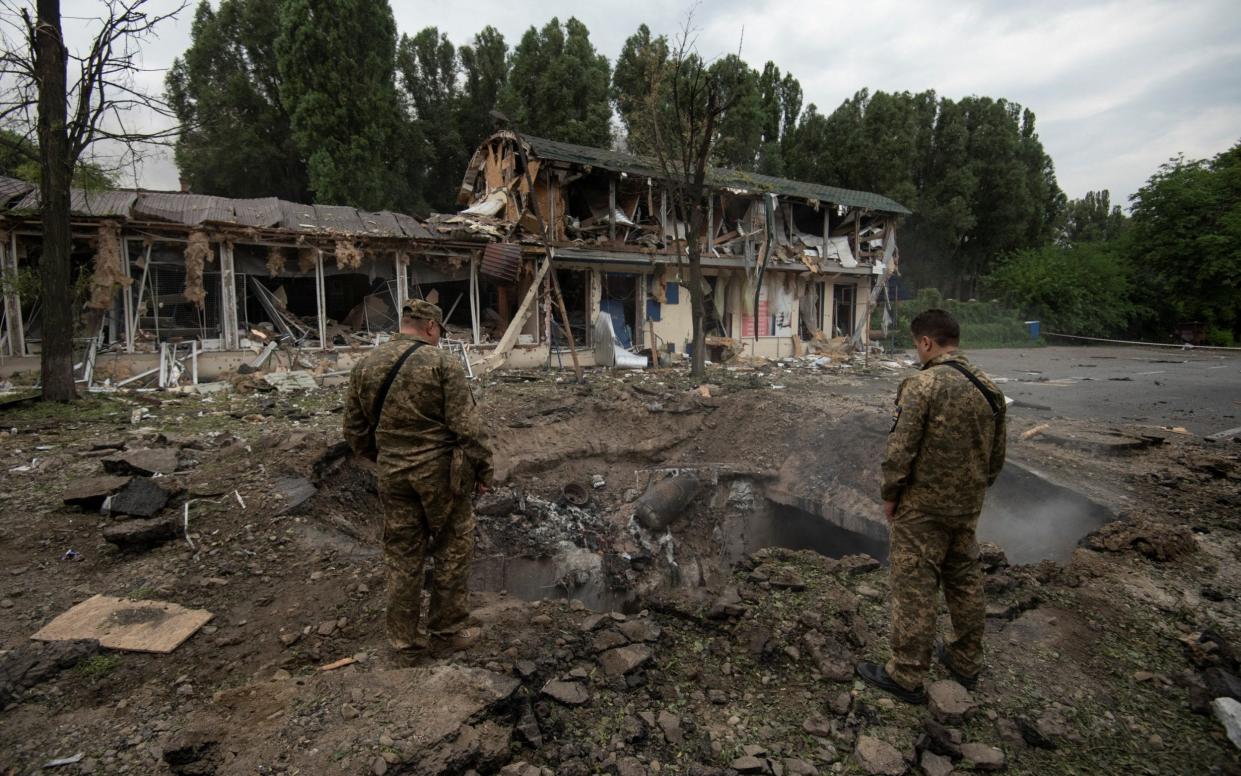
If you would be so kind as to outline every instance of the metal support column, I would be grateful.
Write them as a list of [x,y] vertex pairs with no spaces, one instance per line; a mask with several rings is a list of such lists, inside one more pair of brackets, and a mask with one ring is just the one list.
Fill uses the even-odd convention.
[[318,251],[316,255],[316,288],[318,331],[321,350],[325,350],[327,346],[326,323],[326,298],[323,259],[322,252]]
[[469,287],[473,343],[477,346],[481,342],[479,276],[479,268],[480,262],[478,254],[471,255],[470,268]]
[[409,298],[408,273],[408,259],[406,255],[403,251],[397,251],[394,259],[395,267],[397,302],[397,315],[399,320],[403,306]]

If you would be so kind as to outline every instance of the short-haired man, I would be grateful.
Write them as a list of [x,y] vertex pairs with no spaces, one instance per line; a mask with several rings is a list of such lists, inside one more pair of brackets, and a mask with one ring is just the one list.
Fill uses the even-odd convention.
[[1005,399],[996,386],[957,350],[961,332],[957,321],[945,310],[930,309],[913,318],[911,328],[922,371],[904,381],[897,394],[895,414],[882,467],[884,510],[890,527],[891,659],[884,665],[862,662],[856,668],[862,679],[909,703],[925,702],[923,682],[928,672],[936,630],[938,588],[942,585],[956,639],[938,649],[938,656],[953,678],[972,689],[981,670],[985,616],[981,570],[975,533],[986,490],[997,479],[1004,462],[1006,446]]
[[379,491],[384,511],[383,539],[388,588],[386,627],[389,644],[399,652],[427,646],[427,639],[419,634],[425,559],[428,554],[435,560],[428,627],[431,636],[453,637],[460,643],[459,633],[468,617],[467,580],[474,542],[473,491],[484,489],[492,477],[491,454],[485,443],[480,414],[460,362],[449,352],[438,347],[444,326],[440,308],[422,299],[403,304],[400,331],[392,340],[375,348],[351,373],[344,418],[344,435],[355,453],[377,461]]

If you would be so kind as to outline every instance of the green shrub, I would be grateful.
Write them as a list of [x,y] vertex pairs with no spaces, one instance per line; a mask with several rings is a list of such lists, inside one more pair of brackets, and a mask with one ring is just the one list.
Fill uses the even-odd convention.
[[[960,323],[962,335],[961,348],[1003,347],[1026,346],[1033,344],[1028,335],[1023,319],[996,302],[971,300],[963,302],[945,299],[937,288],[921,289],[916,299],[898,303],[896,321],[890,329],[888,339],[894,348],[912,348],[913,344],[909,328],[913,318],[927,309],[940,308],[949,311]],[[878,316],[872,323],[872,331],[880,331],[881,320]]]

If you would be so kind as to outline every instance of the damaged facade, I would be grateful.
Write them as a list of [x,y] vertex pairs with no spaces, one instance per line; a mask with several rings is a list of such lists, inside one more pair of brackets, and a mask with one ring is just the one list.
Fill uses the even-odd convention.
[[[72,262],[78,285],[89,283],[80,307],[75,350],[79,383],[176,384],[170,375],[183,373],[189,381],[285,358],[288,368],[347,369],[351,354],[372,346],[395,330],[401,303],[412,295],[434,297],[452,313],[450,337],[477,343],[478,315],[472,265],[481,257],[481,246],[439,238],[412,216],[387,211],[374,213],[347,207],[302,204],[271,198],[242,200],[182,193],[123,190],[72,192]],[[39,302],[21,293],[38,287],[26,279],[37,275],[41,246],[37,188],[23,181],[0,177],[0,226],[4,300],[1,354],[4,374],[37,368],[40,338]]]
[[[502,132],[486,140],[470,161],[458,197],[465,210],[420,221],[404,214],[289,202],[273,198],[238,200],[189,193],[73,190],[72,201],[74,275],[83,283],[78,362],[80,383],[176,384],[171,375],[209,378],[241,367],[264,368],[267,359],[324,372],[348,369],[354,355],[395,331],[399,307],[406,298],[427,298],[444,308],[450,340],[475,367],[567,365],[566,350],[580,364],[639,366],[677,360],[691,348],[692,326],[685,247],[686,216],[678,213],[655,165],[640,157]],[[738,356],[772,358],[843,351],[868,341],[871,309],[897,265],[895,220],[909,210],[879,195],[715,168],[708,176],[711,206],[702,251],[707,307],[707,356],[718,363]],[[0,177],[0,266],[4,271],[3,373],[38,368],[39,303],[22,298],[22,273],[37,273],[40,245],[37,189],[24,181]]]
[[[467,208],[455,216],[433,219],[441,229],[453,225],[460,234],[483,234],[508,246],[490,248],[481,265],[485,285],[496,284],[493,324],[507,330],[517,317],[520,334],[510,365],[535,365],[560,358],[556,351],[568,345],[552,289],[560,285],[575,346],[586,363],[610,363],[606,326],[599,324],[601,312],[612,322],[616,341],[622,348],[674,358],[692,346],[692,325],[685,254],[686,216],[676,211],[656,164],[632,155],[501,132],[488,139],[473,156],[457,197]],[[719,362],[740,355],[774,358],[845,349],[868,341],[870,311],[897,265],[895,221],[910,210],[880,195],[715,168],[708,175],[711,205],[702,251],[707,297],[707,357]],[[537,281],[542,283],[536,307],[523,322],[516,311]],[[549,253],[554,254],[555,277],[539,278],[539,268]]]

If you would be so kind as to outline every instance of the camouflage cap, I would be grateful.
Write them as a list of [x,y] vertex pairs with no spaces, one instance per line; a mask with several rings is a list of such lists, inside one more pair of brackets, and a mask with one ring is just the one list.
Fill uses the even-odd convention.
[[432,320],[442,325],[443,321],[443,315],[440,307],[425,300],[421,299],[412,299],[405,302],[401,310],[405,316],[417,319]]

